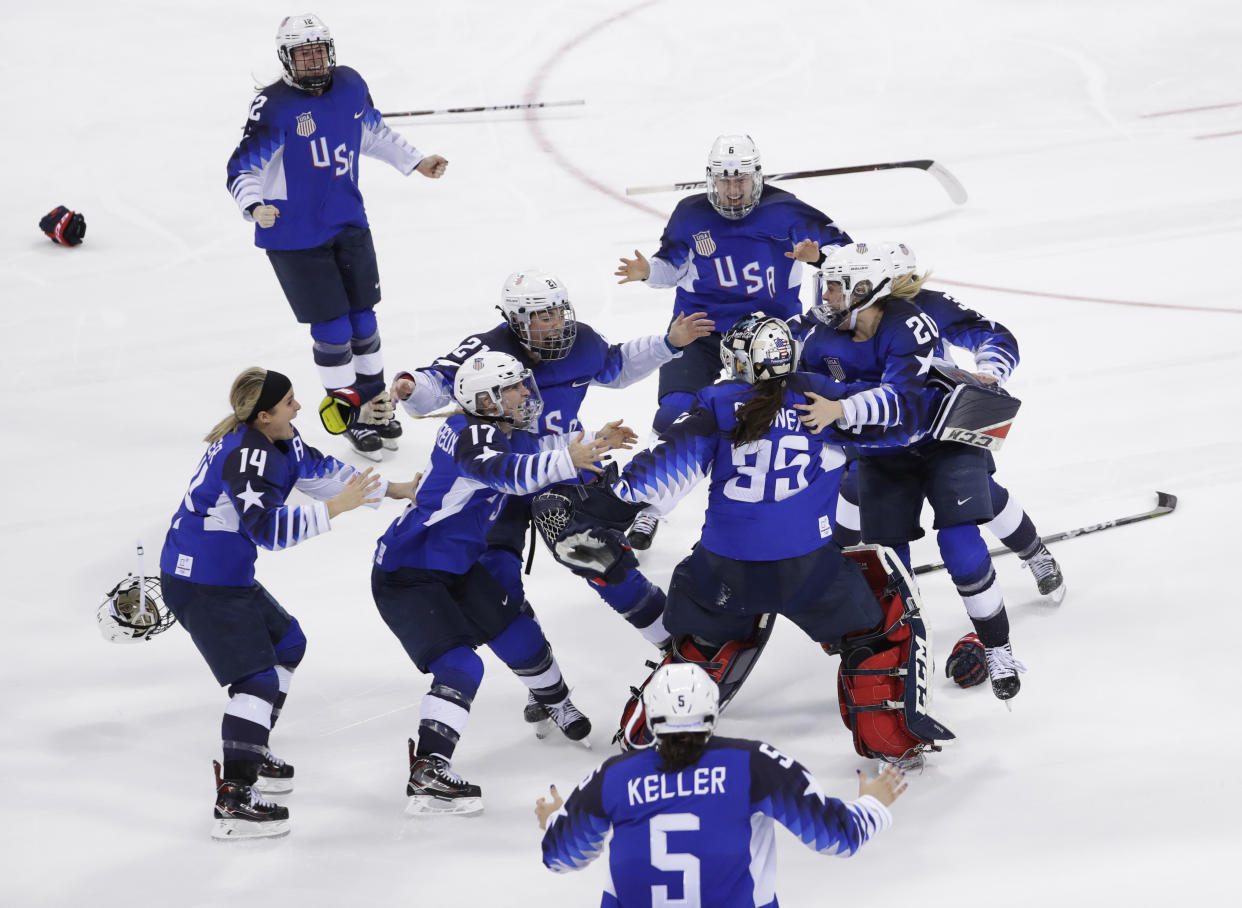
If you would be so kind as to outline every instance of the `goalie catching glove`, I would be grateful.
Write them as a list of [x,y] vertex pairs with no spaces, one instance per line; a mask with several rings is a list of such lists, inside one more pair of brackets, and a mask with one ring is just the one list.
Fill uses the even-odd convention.
[[52,210],[39,221],[39,228],[55,243],[66,246],[75,246],[81,244],[86,232],[86,224],[84,216],[61,205]]
[[622,501],[612,492],[612,484],[618,480],[617,464],[609,464],[595,480],[588,484],[558,483],[537,496],[531,504],[534,524],[555,560],[597,586],[613,585],[620,583],[637,562],[624,533],[642,507]]

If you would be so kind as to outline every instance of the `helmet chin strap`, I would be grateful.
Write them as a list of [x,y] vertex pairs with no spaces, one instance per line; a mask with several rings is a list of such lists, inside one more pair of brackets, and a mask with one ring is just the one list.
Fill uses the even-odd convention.
[[[872,302],[883,288],[890,283],[890,278],[884,278],[874,289],[871,293],[861,300],[852,303],[843,310],[838,321],[837,329],[851,333],[855,331],[859,312]],[[840,326],[849,319],[846,327]]]

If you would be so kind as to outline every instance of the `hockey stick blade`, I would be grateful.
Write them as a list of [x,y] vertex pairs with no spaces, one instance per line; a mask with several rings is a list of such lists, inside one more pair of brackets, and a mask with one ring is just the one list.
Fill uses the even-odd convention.
[[[770,174],[764,175],[767,182],[870,172],[875,171],[909,168],[927,171],[937,180],[956,204],[964,204],[968,195],[962,185],[941,163],[928,159],[879,163],[844,167]],[[706,185],[705,179],[678,183],[626,188],[626,195],[632,195],[704,189]]]
[[582,99],[574,100],[524,103],[501,105],[464,107],[443,109],[390,112],[381,113],[381,117],[387,118],[485,112],[521,110],[552,107],[585,105],[586,101]]
[[[1177,505],[1178,498],[1170,493],[1157,491],[1157,506],[1146,512],[1073,529],[1041,537],[1045,545],[1084,535],[1131,524],[1172,513]],[[916,566],[912,572],[917,576],[945,569],[944,561]],[[1002,547],[989,550],[988,554],[993,557],[1011,553],[1010,549]]]

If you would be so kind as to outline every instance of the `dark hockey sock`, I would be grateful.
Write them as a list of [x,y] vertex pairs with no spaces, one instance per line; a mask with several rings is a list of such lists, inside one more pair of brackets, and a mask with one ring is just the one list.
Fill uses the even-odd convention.
[[278,662],[275,668],[279,684],[279,692],[273,706],[271,721],[271,728],[276,723],[286,700],[293,674],[305,654],[306,639],[296,619],[293,619],[285,634],[274,646]]
[[858,545],[863,541],[860,525],[859,495],[856,466],[851,463],[843,474],[837,504],[832,539],[843,548]]
[[235,681],[228,689],[230,700],[225,710],[222,723],[222,742],[224,771],[227,778],[246,778],[246,776],[229,776],[229,766],[236,772],[238,764],[254,764],[255,771],[266,758],[274,704],[279,694],[279,683],[277,672],[272,668]]
[[982,644],[986,647],[992,647],[1001,646],[1008,642],[1010,633],[1007,612],[1003,606],[999,612],[988,618],[970,618]]
[[545,705],[559,703],[567,697],[569,692],[549,645],[539,625],[527,616],[519,615],[496,637],[487,645],[519,678],[529,689],[537,701]]
[[431,688],[422,700],[416,753],[420,755],[437,754],[447,759],[451,758],[466,726],[470,709],[483,675],[483,662],[471,648],[462,646],[454,649],[435,660],[427,667],[434,679]]
[[313,357],[324,388],[329,391],[353,386],[355,381],[353,355],[350,342],[352,331],[348,317],[342,316],[330,321],[310,324],[310,331],[313,341]]
[[1037,551],[1041,543],[1038,533],[1031,520],[1019,503],[1007,491],[992,479],[990,483],[993,511],[996,516],[983,526],[1004,545],[1023,559],[1028,558]]
[[[629,572],[620,584],[601,587],[591,584],[591,588],[615,611],[653,643],[659,643],[668,636],[661,620],[665,607],[665,592],[650,582],[638,569]],[[650,629],[657,635],[658,639],[653,640],[644,632]]]
[[357,378],[355,386],[362,400],[368,401],[382,392],[385,388],[380,337],[372,315],[368,325],[360,325],[355,321],[351,346]]

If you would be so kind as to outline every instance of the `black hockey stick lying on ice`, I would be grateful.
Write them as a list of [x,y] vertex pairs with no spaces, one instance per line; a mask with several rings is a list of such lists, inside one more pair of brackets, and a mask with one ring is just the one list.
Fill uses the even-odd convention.
[[385,118],[398,117],[407,117],[431,115],[520,110],[550,107],[584,105],[586,100],[578,99],[562,101],[522,103],[515,104],[465,107],[443,109],[394,112],[384,112],[380,115]]
[[[905,168],[921,169],[932,175],[944,188],[953,202],[960,205],[967,201],[967,193],[963,186],[944,166],[933,160],[912,160],[793,172],[770,174],[764,174],[765,181],[775,181],[858,173]],[[631,195],[701,189],[706,188],[706,180],[627,188],[626,195]]]
[[[1177,505],[1177,497],[1173,494],[1157,491],[1157,504],[1155,508],[1145,512],[1041,537],[1044,544],[1053,543],[1083,535],[1130,524],[1172,513]],[[946,565],[942,562],[918,565],[912,570],[915,575],[925,574],[944,569]],[[1009,554],[1011,550],[1002,547],[989,550],[989,555],[993,556]]]

